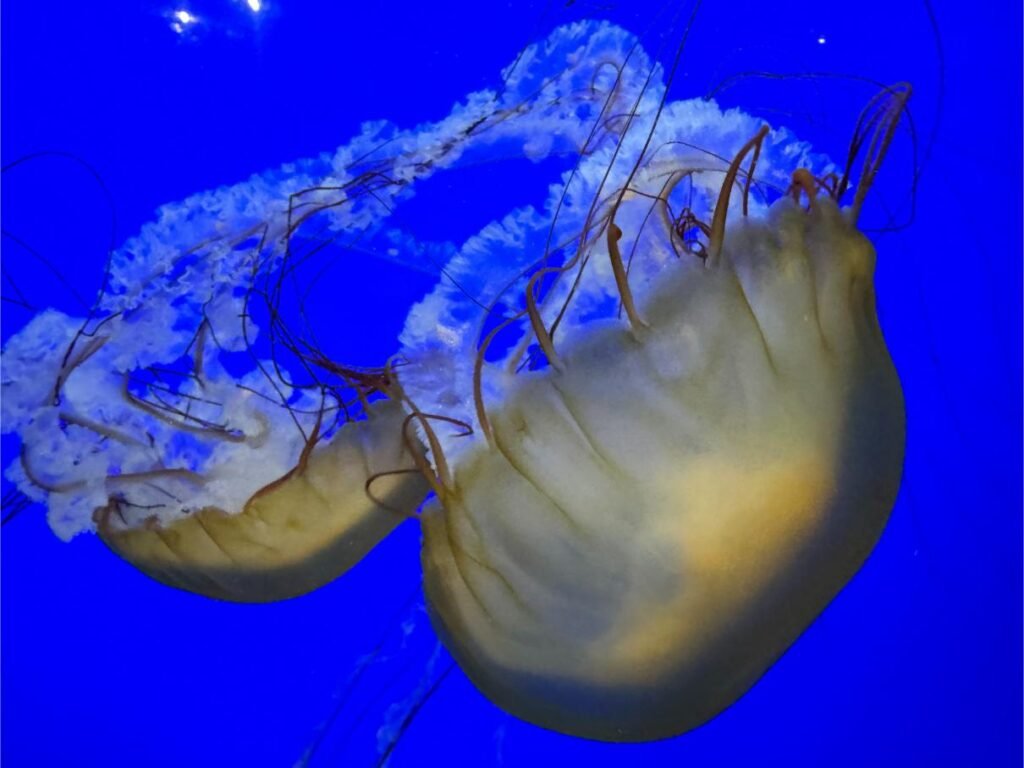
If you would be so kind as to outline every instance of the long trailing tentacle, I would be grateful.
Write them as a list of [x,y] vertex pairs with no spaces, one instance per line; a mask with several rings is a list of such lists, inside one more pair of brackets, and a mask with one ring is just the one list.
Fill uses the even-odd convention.
[[[759,147],[770,130],[766,124],[738,152],[729,167],[722,185],[721,190],[712,219],[708,252],[710,260],[717,260],[723,247],[727,214],[732,188],[740,169],[740,165],[747,154],[754,150],[752,164],[756,162],[759,152]],[[753,167],[748,173],[748,179],[753,176]],[[744,201],[746,196],[749,185],[744,190]]]
[[646,323],[640,317],[636,308],[618,243],[622,235],[622,231],[614,222],[614,217],[618,207],[618,202],[612,211],[607,232],[607,245],[615,279],[623,308],[634,331],[647,327]]
[[851,222],[856,223],[865,200],[894,137],[896,129],[905,112],[912,90],[909,83],[901,82],[882,89],[871,98],[859,116],[851,139],[843,174],[834,188],[833,197],[838,201],[848,190],[856,160],[864,146],[868,142],[860,177],[857,184],[851,209]]

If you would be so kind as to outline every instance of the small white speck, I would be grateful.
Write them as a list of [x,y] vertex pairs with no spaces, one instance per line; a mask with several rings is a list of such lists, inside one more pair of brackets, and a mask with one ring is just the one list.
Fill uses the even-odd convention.
[[826,43],[826,38],[823,36],[819,36],[817,39],[818,44],[823,45]]
[[247,0],[247,4],[251,11],[258,13],[261,9],[261,0]]
[[185,25],[195,23],[198,19],[186,10],[182,9],[174,12],[173,16],[181,25]]

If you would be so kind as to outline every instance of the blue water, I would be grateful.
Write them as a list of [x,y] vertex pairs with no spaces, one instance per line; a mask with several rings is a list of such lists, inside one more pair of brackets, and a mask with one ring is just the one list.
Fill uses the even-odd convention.
[[[481,696],[457,669],[448,674],[396,743],[390,765],[1017,766],[1022,761],[1021,418],[1021,8],[1019,3],[937,3],[934,11],[914,0],[827,3],[777,2],[742,6],[708,0],[697,17],[673,97],[696,96],[738,71],[824,72],[915,84],[913,105],[922,170],[913,221],[898,232],[877,235],[879,315],[906,393],[909,441],[903,484],[889,527],[864,569],[752,691],[711,723],[677,739],[646,745],[604,745],[549,733],[506,716]],[[387,118],[404,127],[439,118],[466,93],[492,85],[520,48],[569,18],[604,17],[642,33],[660,6],[655,3],[282,3],[265,2],[258,11],[232,0],[179,4],[7,1],[2,8],[2,163],[50,151],[3,174],[3,244],[3,263],[30,304],[75,308],[73,289],[91,299],[108,248],[137,231],[158,205],[338,146],[366,119]],[[266,607],[219,604],[157,585],[111,555],[93,535],[62,544],[47,528],[41,508],[31,508],[2,528],[2,757],[4,766],[291,766],[310,753],[310,765],[373,765],[390,706],[412,696],[425,671],[447,669],[416,605],[418,530],[409,523],[344,578],[308,597]],[[390,350],[405,307],[431,286],[434,276],[372,259],[360,272],[336,274],[319,286],[321,312],[339,331],[355,328],[344,351]],[[459,241],[527,197],[533,170],[498,162],[435,185],[403,215],[402,226],[426,239]],[[813,86],[759,79],[730,90],[721,99],[799,130],[819,148],[841,159],[857,112],[871,91],[825,80]],[[876,198],[906,219],[908,175],[896,158]],[[4,339],[28,319],[27,310],[3,303]],[[177,32],[172,13],[183,8],[199,20]],[[42,255],[64,276],[59,280],[18,241]],[[17,445],[4,439],[5,465]]]

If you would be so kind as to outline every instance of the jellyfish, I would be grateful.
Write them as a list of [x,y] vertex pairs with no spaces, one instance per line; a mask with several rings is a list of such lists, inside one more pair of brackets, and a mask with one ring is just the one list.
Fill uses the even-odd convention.
[[[900,483],[904,438],[902,391],[875,314],[874,250],[856,223],[910,97],[905,84],[882,88],[856,122],[846,161],[838,166],[787,130],[710,100],[669,98],[680,56],[667,69],[651,59],[633,35],[610,23],[582,22],[558,28],[503,70],[500,88],[472,93],[444,119],[409,130],[374,122],[336,151],[163,207],[154,221],[112,254],[100,296],[85,318],[45,310],[4,347],[3,430],[18,434],[23,448],[6,473],[26,498],[46,503],[50,525],[63,539],[94,530],[115,553],[163,583],[227,601],[264,602],[300,596],[344,574],[407,518],[421,523],[424,589],[432,624],[461,668],[485,696],[516,717],[562,733],[605,741],[647,741],[681,734],[709,720],[745,693],[858,571],[883,531]],[[517,207],[447,255],[437,286],[410,310],[393,356],[370,367],[332,360],[291,293],[295,272],[329,242],[393,253],[402,260],[433,257],[385,223],[423,181],[494,151],[570,159],[540,208]]]

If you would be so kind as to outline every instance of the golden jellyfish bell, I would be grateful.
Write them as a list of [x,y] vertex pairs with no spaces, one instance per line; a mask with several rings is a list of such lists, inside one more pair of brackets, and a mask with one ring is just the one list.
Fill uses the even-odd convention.
[[[857,124],[855,148],[870,134],[871,148],[850,209],[841,212],[836,202],[847,186],[850,173],[819,183],[805,167],[794,171],[791,190],[758,219],[747,216],[749,181],[742,187],[742,217],[726,229],[726,214],[743,159],[753,156],[744,177],[751,180],[767,127],[743,146],[725,173],[702,256],[667,263],[640,302],[633,295],[622,259],[620,216],[629,205],[666,207],[679,171],[655,194],[623,189],[595,227],[603,230],[626,321],[596,326],[556,347],[546,338],[550,368],[506,381],[504,402],[488,412],[479,396],[476,409],[488,439],[460,462],[423,516],[425,585],[433,621],[459,663],[489,699],[526,720],[564,733],[608,741],[645,741],[678,735],[712,718],[748,690],[856,573],[882,534],[900,487],[906,425],[901,387],[878,323],[874,292],[875,249],[855,227],[858,213],[905,106],[910,89],[896,85],[871,102],[880,108],[872,125]],[[655,235],[678,250],[678,232],[663,214]]]
[[237,602],[270,602],[303,595],[341,576],[406,519],[412,517],[429,489],[403,439],[404,414],[396,403],[386,400],[372,405],[366,420],[344,425],[331,440],[314,447],[297,468],[249,498],[241,512],[231,513],[210,506],[166,525],[157,522],[139,527],[119,527],[116,501],[96,513],[98,534],[112,550],[146,574],[168,585],[210,597]]

